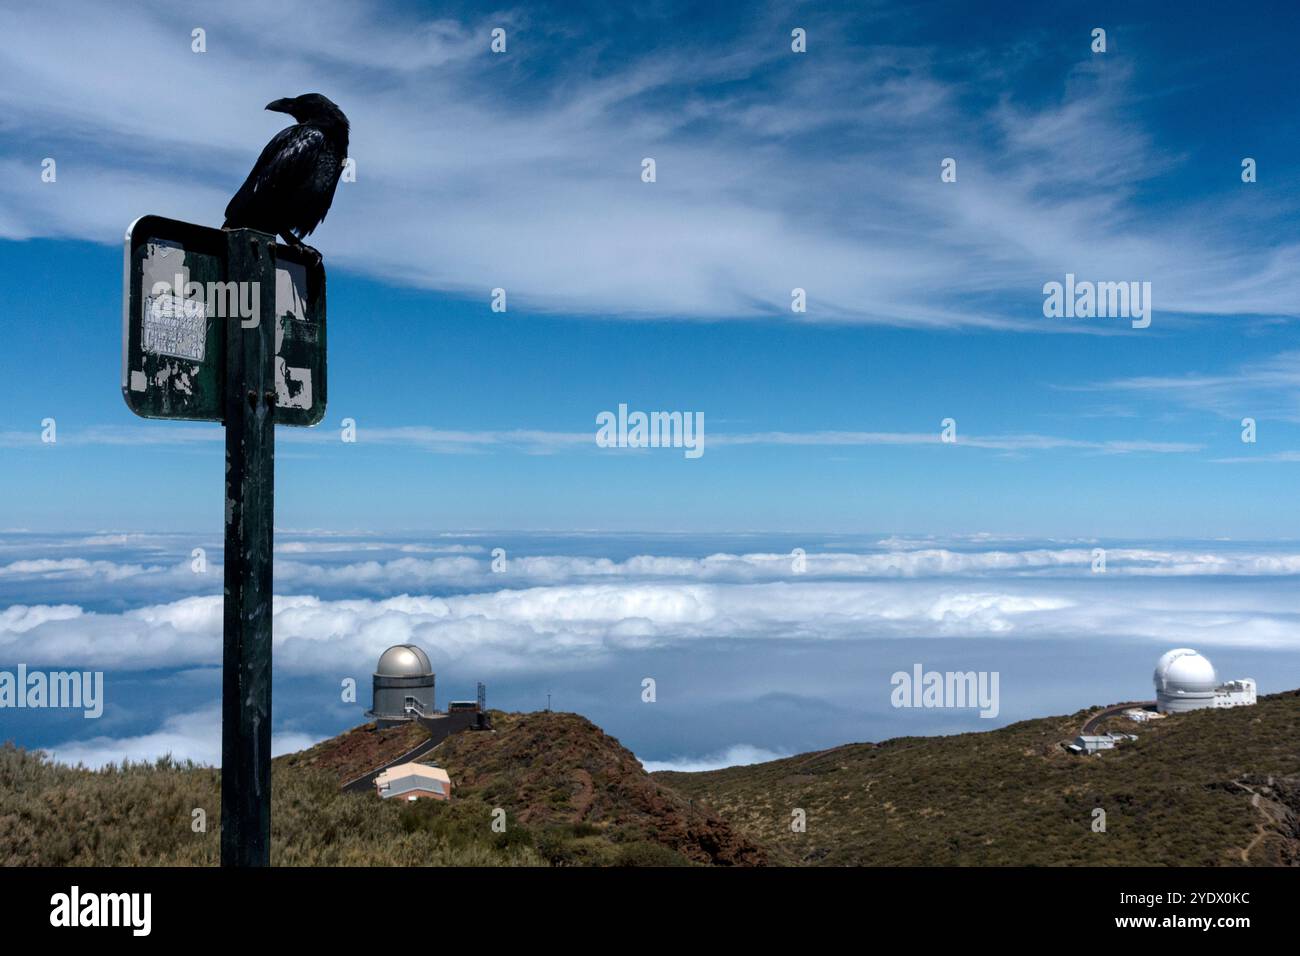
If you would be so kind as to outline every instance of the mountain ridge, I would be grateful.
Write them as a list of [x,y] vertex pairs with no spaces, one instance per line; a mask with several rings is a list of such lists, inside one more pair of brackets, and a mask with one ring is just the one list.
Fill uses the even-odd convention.
[[[769,850],[774,863],[790,865],[1300,865],[1300,691],[1261,696],[1254,707],[1196,711],[1138,724],[1121,715],[1106,716],[1095,729],[1133,732],[1138,738],[1095,756],[1074,756],[1063,749],[1085,722],[1107,708],[1022,721],[998,729],[937,737],[901,737],[874,743],[848,744],[753,765],[698,772],[658,771],[651,776],[702,803]],[[806,831],[791,830],[794,811],[804,812]],[[1096,820],[1104,820],[1105,831],[1093,830]]]
[[[648,775],[632,751],[577,713],[491,713],[494,730],[458,732],[420,758],[447,768],[455,786],[451,802],[400,803],[340,790],[344,783],[409,752],[428,736],[417,723],[382,731],[367,723],[273,762],[272,865],[626,866],[631,865],[1300,865],[1300,691],[1261,696],[1256,706],[1175,715],[1136,726],[1122,715],[1105,715],[1097,729],[1127,730],[1138,737],[1091,758],[1072,755],[1061,746],[1106,708],[1023,721],[989,731],[847,744],[758,764],[699,772],[661,771]],[[40,753],[0,745],[0,865],[217,865],[219,843],[220,771],[169,760],[92,770],[53,764]],[[790,828],[796,811],[803,811],[804,832]],[[1102,810],[1105,830],[1093,829]]]

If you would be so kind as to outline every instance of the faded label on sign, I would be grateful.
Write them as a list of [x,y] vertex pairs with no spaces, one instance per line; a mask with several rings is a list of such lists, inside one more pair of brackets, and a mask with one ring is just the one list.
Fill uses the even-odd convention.
[[202,301],[182,299],[170,294],[148,296],[144,310],[141,338],[141,347],[148,352],[199,362],[204,360],[206,341],[207,319]]

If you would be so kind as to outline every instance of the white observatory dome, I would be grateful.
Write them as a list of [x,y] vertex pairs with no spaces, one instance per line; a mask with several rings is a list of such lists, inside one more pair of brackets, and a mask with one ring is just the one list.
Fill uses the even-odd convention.
[[1186,648],[1179,648],[1167,652],[1158,660],[1153,677],[1157,698],[1157,709],[1162,712],[1176,712],[1214,706],[1216,689],[1218,685],[1217,673],[1209,660],[1194,650]]
[[423,650],[414,645],[396,645],[388,649],[381,655],[375,673],[378,677],[418,677],[432,674],[432,664]]
[[1158,661],[1154,675],[1155,689],[1173,693],[1180,691],[1192,693],[1212,693],[1218,684],[1216,672],[1210,661],[1193,649],[1182,648],[1168,651]]

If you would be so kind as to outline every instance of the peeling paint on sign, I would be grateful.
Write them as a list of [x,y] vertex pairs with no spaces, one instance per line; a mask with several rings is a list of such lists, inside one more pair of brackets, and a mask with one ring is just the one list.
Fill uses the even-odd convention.
[[183,299],[171,294],[147,296],[143,316],[141,346],[145,351],[201,363],[205,358],[207,318],[203,302]]
[[[307,315],[307,276],[305,267],[296,263],[282,263],[276,269],[276,326],[275,349],[277,355],[275,381],[278,405],[282,408],[312,409],[313,399],[311,369],[300,365],[288,365],[288,358],[301,359],[300,351],[303,345],[314,345],[316,341],[315,330]],[[291,345],[285,349],[286,338]]]
[[[227,274],[228,234],[223,231],[148,215],[133,223],[126,238],[123,322],[122,392],[129,408],[141,417],[222,421],[225,414],[223,395],[227,328],[221,298],[214,298],[213,289],[234,285]],[[272,386],[276,398],[273,414],[277,425],[311,426],[323,419],[327,398],[325,276],[320,263],[309,263],[301,251],[277,244],[274,286],[274,360]]]
[[221,249],[189,249],[176,239],[146,236],[127,254],[134,259],[129,274],[129,324],[124,337],[124,384],[130,408],[147,417],[221,420],[219,375],[221,355],[221,323],[210,314],[202,295],[187,294],[187,287],[204,289],[221,277]]

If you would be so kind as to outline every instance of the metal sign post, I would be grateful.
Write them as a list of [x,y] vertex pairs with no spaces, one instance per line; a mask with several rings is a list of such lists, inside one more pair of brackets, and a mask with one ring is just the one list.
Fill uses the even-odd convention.
[[274,488],[274,322],[275,270],[272,251],[274,237],[244,229],[228,232],[227,274],[233,281],[251,283],[259,298],[259,321],[227,319],[224,391],[226,454],[225,509],[221,856],[222,866],[267,866],[270,848],[272,592]]
[[276,243],[274,236],[247,229],[222,231],[147,215],[133,223],[126,234],[122,380],[122,393],[131,410],[142,417],[219,421],[226,427],[224,575],[221,860],[222,866],[267,866],[270,859],[271,733],[274,487],[274,425],[314,425],[323,418],[326,403],[325,276],[322,265],[300,250]]

